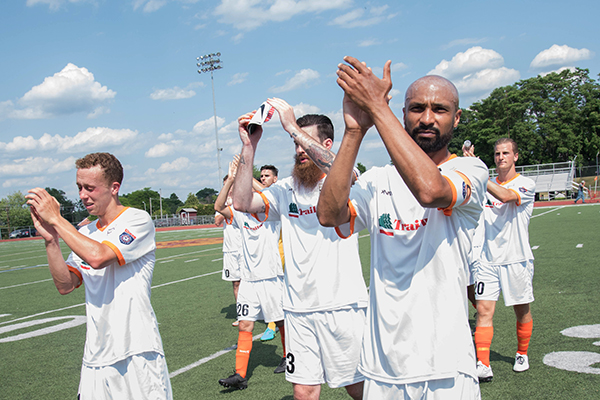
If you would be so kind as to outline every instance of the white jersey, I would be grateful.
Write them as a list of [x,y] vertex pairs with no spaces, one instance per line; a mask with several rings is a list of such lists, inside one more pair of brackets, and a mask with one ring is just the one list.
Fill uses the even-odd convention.
[[366,329],[363,341],[360,370],[367,378],[391,384],[402,384],[455,377],[461,372],[476,378],[474,349],[468,319],[468,310],[466,294],[468,258],[473,232],[481,212],[488,174],[486,165],[477,158],[453,158],[438,166],[442,174],[453,187],[454,197],[452,204],[447,209],[424,208],[419,204],[395,168],[391,165],[372,169],[362,175],[351,190],[351,222],[340,227],[339,231],[359,231],[367,227],[371,234],[371,266],[370,295]]
[[266,205],[266,220],[281,221],[282,236],[285,260],[285,287],[283,305],[284,310],[298,312],[330,311],[353,307],[367,307],[367,292],[363,277],[358,250],[358,239],[357,234],[346,240],[341,239],[336,233],[335,229],[321,226],[316,215],[316,207],[324,177],[313,190],[308,191],[294,186],[293,179],[289,177],[281,180],[267,188],[261,193]]
[[81,228],[80,232],[91,239],[109,246],[117,254],[118,260],[102,269],[94,269],[73,252],[66,260],[70,270],[79,276],[85,286],[87,325],[87,332],[83,360],[83,364],[91,367],[111,365],[130,356],[147,352],[154,352],[164,355],[156,317],[150,302],[152,277],[155,260],[155,228],[149,215],[144,211],[133,208],[125,208],[107,227],[99,228],[98,223],[91,223]]
[[242,239],[242,252],[244,257],[244,261],[241,276],[242,280],[247,281],[255,281],[274,278],[278,276],[282,276],[283,272],[279,250],[280,225],[279,221],[272,221],[260,222],[250,214],[245,213],[229,208],[232,212],[232,217],[240,228]]
[[534,258],[529,242],[528,226],[532,214],[535,195],[535,182],[529,178],[517,174],[514,178],[506,182],[500,182],[496,177],[496,183],[507,189],[514,191],[520,199],[516,202],[503,203],[487,192],[487,202],[484,209],[485,223],[485,242],[481,257],[481,262],[497,265],[503,265],[531,260]]
[[233,218],[233,208],[229,207],[230,212],[232,213],[232,217],[228,219],[226,218],[224,219],[223,230],[223,252],[240,252],[242,245],[241,233],[239,227]]

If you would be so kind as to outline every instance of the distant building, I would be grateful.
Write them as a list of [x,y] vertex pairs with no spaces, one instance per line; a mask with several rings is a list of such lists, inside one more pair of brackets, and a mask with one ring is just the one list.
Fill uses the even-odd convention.
[[183,208],[180,212],[180,217],[182,226],[183,225],[194,225],[196,224],[197,216],[197,210],[193,208]]

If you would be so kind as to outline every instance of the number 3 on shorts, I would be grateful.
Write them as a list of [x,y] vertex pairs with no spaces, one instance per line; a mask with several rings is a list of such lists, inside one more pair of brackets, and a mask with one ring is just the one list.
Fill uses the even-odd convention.
[[289,352],[287,354],[287,364],[286,368],[288,373],[291,374],[293,374],[295,370],[295,366],[294,364],[295,358],[293,354]]

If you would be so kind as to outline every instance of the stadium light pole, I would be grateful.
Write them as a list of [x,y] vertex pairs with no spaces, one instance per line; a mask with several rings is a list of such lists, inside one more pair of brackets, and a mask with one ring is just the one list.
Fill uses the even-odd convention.
[[197,57],[197,65],[200,69],[196,70],[200,74],[210,72],[211,78],[212,92],[213,104],[214,118],[216,142],[217,151],[218,173],[218,180],[222,188],[223,183],[221,179],[222,175],[220,156],[220,153],[223,149],[219,147],[219,143],[216,108],[214,84],[214,80],[213,73],[215,70],[222,69],[220,57],[222,53],[218,52]]

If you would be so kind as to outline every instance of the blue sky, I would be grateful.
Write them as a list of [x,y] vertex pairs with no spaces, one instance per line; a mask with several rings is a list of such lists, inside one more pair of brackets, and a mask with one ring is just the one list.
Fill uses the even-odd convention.
[[[342,92],[335,82],[337,65],[348,54],[368,63],[379,76],[386,60],[392,60],[393,99],[390,106],[401,120],[404,90],[412,81],[431,72],[450,78],[459,89],[462,107],[487,96],[493,88],[566,67],[589,68],[591,76],[597,79],[600,29],[598,1],[581,1],[577,3],[519,1],[411,2],[336,0],[122,0],[13,0],[0,3],[0,140],[0,197],[37,186],[63,189],[71,199],[77,199],[74,160],[90,152],[103,151],[114,153],[126,167],[122,195],[146,187],[161,191],[164,198],[175,192],[181,200],[205,187],[220,188],[210,74],[197,74],[196,57],[221,51],[222,69],[213,73],[222,174],[240,146],[236,117],[257,107],[269,97],[281,97],[295,107],[297,117],[306,113],[324,113],[335,122],[337,150],[343,131],[341,108]],[[294,146],[276,118],[267,123],[255,161],[256,165],[275,164],[284,178],[290,174]],[[388,156],[375,130],[370,130],[357,159],[367,167],[388,163]]]

